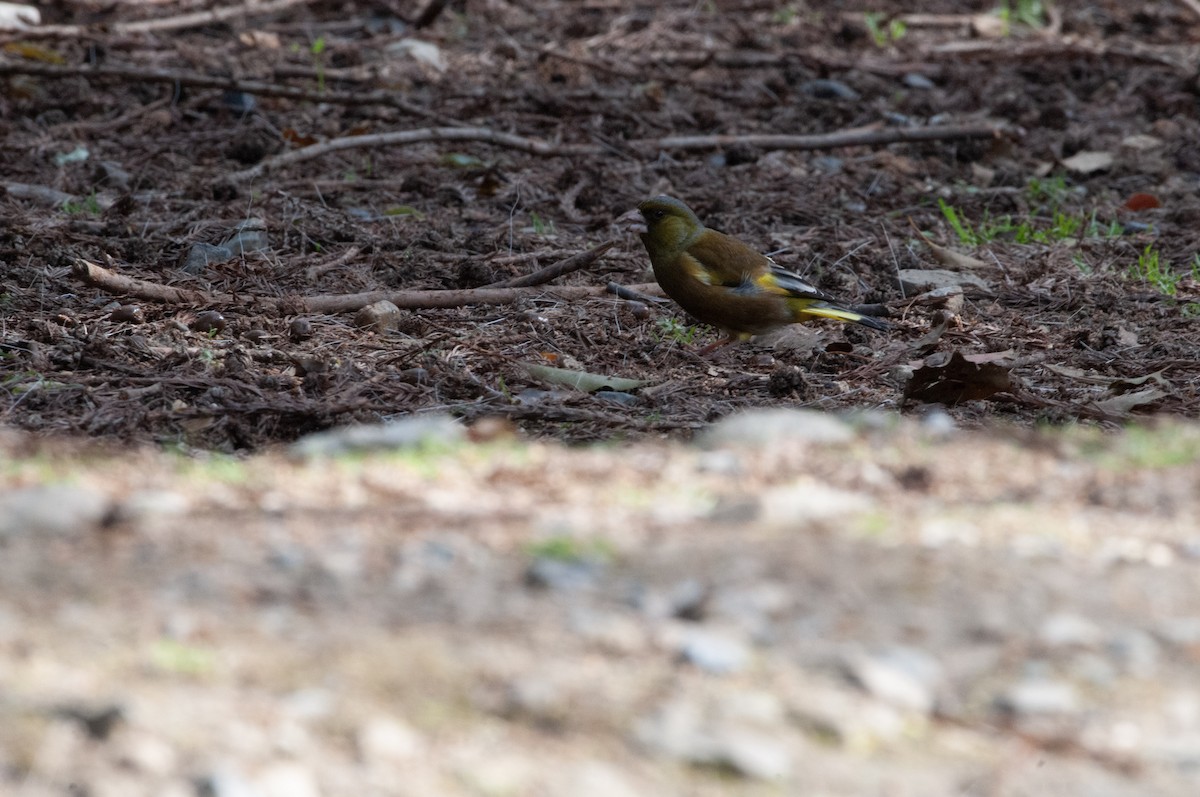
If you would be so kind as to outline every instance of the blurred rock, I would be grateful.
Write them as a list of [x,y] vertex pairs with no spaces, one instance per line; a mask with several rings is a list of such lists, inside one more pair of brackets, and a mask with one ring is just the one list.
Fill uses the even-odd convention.
[[384,716],[377,716],[368,721],[359,729],[356,740],[360,758],[366,765],[383,766],[397,765],[421,756],[427,747],[424,737],[409,725],[395,718]]
[[847,671],[851,678],[866,691],[881,700],[899,708],[928,715],[932,713],[935,706],[937,691],[945,685],[946,675],[941,663],[924,651],[909,647],[898,647],[877,655],[855,657],[847,663]]
[[0,494],[0,537],[22,534],[77,536],[97,528],[110,516],[111,504],[107,497],[87,487],[68,484],[50,484],[21,488]]
[[700,438],[701,445],[709,449],[724,446],[739,447],[786,446],[802,444],[834,445],[848,442],[856,437],[853,428],[835,415],[814,410],[776,408],[745,411],[723,418],[706,430]]
[[227,262],[235,256],[231,248],[201,242],[197,242],[190,247],[182,265],[182,270],[190,274],[201,274],[210,266]]
[[550,793],[573,797],[639,797],[645,793],[636,788],[617,767],[602,762],[589,762],[573,767],[560,778],[561,782]]
[[725,769],[749,778],[772,780],[789,777],[792,770],[792,755],[789,746],[780,738],[785,728],[778,720],[772,723],[754,722],[720,710],[707,711],[691,697],[677,697],[664,705],[652,715],[638,722],[635,729],[636,739],[650,751],[694,764]]
[[1038,641],[1047,648],[1095,648],[1100,644],[1102,632],[1099,626],[1087,618],[1071,613],[1057,613],[1046,618],[1039,627],[1037,634]]
[[264,797],[320,797],[321,791],[315,777],[309,768],[297,762],[282,762],[271,765],[256,778],[257,793]]
[[136,772],[157,777],[166,777],[174,772],[178,764],[178,757],[174,748],[161,738],[142,731],[137,731],[123,735],[119,742],[119,751],[116,756],[122,764]]
[[461,441],[465,436],[465,428],[449,416],[435,415],[412,415],[389,423],[343,427],[315,433],[302,438],[289,446],[289,454],[295,457],[330,457],[369,451],[382,451],[415,448],[425,446],[451,446]]
[[1032,677],[1011,686],[998,697],[996,703],[997,708],[1017,719],[1039,716],[1069,716],[1077,714],[1080,708],[1077,692],[1071,684],[1047,678]]
[[716,675],[729,675],[744,670],[750,659],[750,649],[742,642],[730,634],[706,629],[694,629],[685,636],[679,652],[680,659],[706,672]]
[[600,558],[590,557],[563,559],[548,557],[538,557],[529,565],[525,575],[525,582],[528,586],[556,591],[573,592],[593,587],[607,566]]
[[1140,629],[1127,629],[1112,636],[1107,644],[1108,652],[1124,672],[1137,678],[1151,678],[1158,672],[1161,655],[1161,647],[1151,634]]

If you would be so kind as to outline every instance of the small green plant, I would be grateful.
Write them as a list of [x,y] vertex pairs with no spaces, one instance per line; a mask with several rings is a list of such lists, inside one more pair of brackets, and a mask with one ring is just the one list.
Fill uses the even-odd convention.
[[78,201],[71,199],[65,200],[62,205],[62,210],[69,215],[79,215],[98,216],[102,212],[94,191],[87,196]]
[[555,228],[552,221],[544,220],[535,212],[531,212],[531,225],[535,234],[542,236],[555,233]]
[[864,23],[875,45],[881,48],[898,41],[903,38],[907,31],[906,25],[902,20],[895,18],[887,19],[883,12],[865,12],[864,17]]
[[1186,318],[1200,318],[1200,303],[1196,302],[1190,302],[1181,307],[1181,314]]
[[326,49],[326,40],[322,35],[311,43],[310,49],[317,77],[318,91],[323,93],[325,90],[325,72],[324,53]]
[[965,220],[960,217],[956,209],[943,199],[939,197],[938,206],[947,222],[963,244],[973,246],[981,243],[980,238]]
[[1043,28],[1046,24],[1047,16],[1045,6],[1041,0],[1016,0],[1015,4],[1010,4],[1007,0],[1004,0],[994,13],[1004,22],[1004,32],[1007,36],[1011,31],[1011,26],[1015,24],[1037,29]]
[[660,340],[668,341],[684,345],[690,345],[696,337],[696,327],[689,326],[672,317],[664,317],[656,321]]
[[565,534],[557,534],[540,541],[531,543],[527,547],[528,554],[534,558],[551,559],[560,561],[575,562],[590,560],[611,561],[616,554],[610,542],[599,538],[581,539]]
[[217,658],[211,650],[167,638],[155,642],[150,649],[149,658],[154,667],[161,671],[177,675],[193,677],[203,677],[213,673],[217,663]]
[[1042,243],[1049,244],[1083,238],[1094,239],[1114,238],[1121,234],[1120,224],[1115,220],[1106,224],[1098,222],[1094,211],[1088,216],[1066,212],[1059,207],[1070,195],[1070,189],[1062,177],[1041,180],[1032,178],[1027,186],[1026,195],[1031,205],[1037,206],[1037,218],[1017,221],[1010,215],[994,217],[985,212],[983,220],[974,225],[956,208],[942,199],[938,199],[938,206],[943,216],[962,244],[976,247],[1002,237],[1020,244]]
[[798,8],[793,4],[788,4],[777,10],[773,15],[773,22],[778,25],[786,26],[793,22],[798,16]]
[[1031,178],[1028,182],[1026,188],[1026,195],[1032,204],[1045,204],[1053,208],[1060,206],[1068,197],[1070,190],[1063,176],[1059,175],[1048,178]]
[[1152,244],[1148,244],[1138,258],[1136,263],[1129,268],[1129,274],[1132,278],[1140,280],[1152,286],[1161,293],[1168,296],[1175,296],[1182,275],[1174,272],[1169,261],[1161,256]]
[[[310,43],[308,50],[313,62],[314,69],[317,77],[318,91],[325,92],[325,69],[324,54],[327,47],[327,41],[322,35]],[[300,53],[302,49],[298,43],[294,43],[289,48],[291,53]]]

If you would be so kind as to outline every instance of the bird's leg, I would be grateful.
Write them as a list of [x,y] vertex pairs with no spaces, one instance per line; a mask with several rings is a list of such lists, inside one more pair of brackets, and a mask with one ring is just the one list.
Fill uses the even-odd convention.
[[703,347],[698,353],[699,356],[703,357],[737,340],[736,336],[728,335],[722,339]]

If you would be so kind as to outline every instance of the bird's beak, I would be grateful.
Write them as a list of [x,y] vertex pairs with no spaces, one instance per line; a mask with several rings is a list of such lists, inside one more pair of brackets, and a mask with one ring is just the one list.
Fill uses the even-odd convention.
[[631,233],[646,234],[648,231],[645,221],[641,214],[637,209],[633,209],[614,220],[614,224],[619,228]]

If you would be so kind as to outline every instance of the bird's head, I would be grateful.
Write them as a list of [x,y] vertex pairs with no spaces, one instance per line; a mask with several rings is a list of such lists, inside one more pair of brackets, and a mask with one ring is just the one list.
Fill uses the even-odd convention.
[[661,247],[672,250],[684,248],[704,230],[704,226],[692,210],[681,201],[672,197],[662,195],[641,202],[637,207],[646,224],[647,230],[642,239]]

